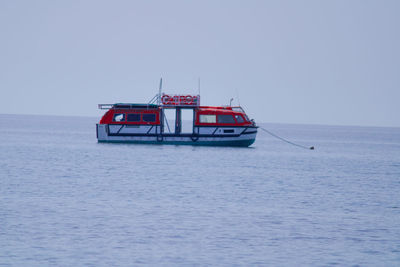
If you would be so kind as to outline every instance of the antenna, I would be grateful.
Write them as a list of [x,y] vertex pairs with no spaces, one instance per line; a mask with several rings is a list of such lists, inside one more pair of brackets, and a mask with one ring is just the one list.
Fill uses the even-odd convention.
[[162,76],[160,79],[159,90],[159,92],[157,102],[157,103],[159,106],[161,102],[161,98],[162,86]]
[[200,76],[198,79],[198,93],[200,96],[200,84],[201,86],[200,80]]
[[238,101],[239,107],[240,105],[241,107],[240,100],[237,88],[235,88],[236,94],[236,96]]

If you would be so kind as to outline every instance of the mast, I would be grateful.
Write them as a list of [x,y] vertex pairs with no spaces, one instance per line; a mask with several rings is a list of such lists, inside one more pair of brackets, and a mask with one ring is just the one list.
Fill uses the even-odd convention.
[[159,90],[159,92],[157,100],[157,105],[159,106],[161,103],[161,99],[162,85],[162,76],[160,79]]
[[200,76],[198,79],[198,93],[200,97]]

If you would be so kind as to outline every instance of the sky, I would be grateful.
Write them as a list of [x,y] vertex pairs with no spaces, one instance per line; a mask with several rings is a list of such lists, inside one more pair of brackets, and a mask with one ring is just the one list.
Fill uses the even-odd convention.
[[333,1],[267,1],[204,0],[198,1],[130,1],[76,0],[60,1],[2,0],[0,6],[0,114],[28,114],[90,116],[101,117],[103,111],[97,109],[98,103],[133,102],[146,103],[158,92],[159,78],[163,77],[163,92],[170,94],[197,94],[199,76],[201,80],[201,105],[228,105],[232,97],[234,105],[241,104],[249,116],[257,122],[400,127],[400,1],[337,0]]

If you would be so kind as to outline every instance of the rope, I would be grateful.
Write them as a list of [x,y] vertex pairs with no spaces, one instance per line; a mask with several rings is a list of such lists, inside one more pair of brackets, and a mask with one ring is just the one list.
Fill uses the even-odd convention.
[[272,136],[273,136],[285,142],[293,145],[296,146],[306,149],[314,150],[314,146],[308,147],[294,143],[283,138],[261,127],[259,127],[259,128]]

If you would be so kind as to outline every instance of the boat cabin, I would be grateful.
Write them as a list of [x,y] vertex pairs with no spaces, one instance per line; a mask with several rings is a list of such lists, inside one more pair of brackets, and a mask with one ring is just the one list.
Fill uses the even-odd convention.
[[[249,119],[241,107],[213,107],[209,106],[187,107],[178,106],[160,107],[156,105],[136,104],[114,104],[112,108],[108,110],[100,120],[100,124],[114,124],[137,125],[160,125],[162,121],[168,125],[168,121],[175,121],[175,133],[180,133],[185,119],[182,119],[182,113],[192,113],[194,120],[193,127],[198,126],[251,126],[254,124]],[[173,111],[173,118],[167,118],[167,112],[172,113],[169,111]],[[164,130],[163,133],[169,133]],[[170,126],[164,125],[168,128]]]

